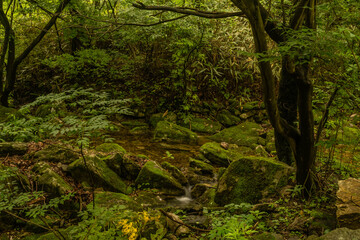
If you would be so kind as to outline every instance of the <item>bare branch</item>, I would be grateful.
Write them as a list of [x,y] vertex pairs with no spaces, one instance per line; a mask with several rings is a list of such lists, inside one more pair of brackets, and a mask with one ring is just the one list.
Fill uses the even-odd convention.
[[158,6],[148,6],[140,2],[132,3],[135,8],[146,10],[158,10],[174,12],[183,14],[196,16],[213,19],[218,18],[224,18],[238,16],[244,17],[245,16],[243,12],[211,12],[203,11],[191,8],[178,7]]

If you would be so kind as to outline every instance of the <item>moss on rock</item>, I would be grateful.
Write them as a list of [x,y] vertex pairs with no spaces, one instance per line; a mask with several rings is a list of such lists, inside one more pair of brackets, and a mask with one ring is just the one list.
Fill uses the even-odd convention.
[[207,119],[198,118],[194,117],[196,118],[192,118],[191,121],[190,121],[186,123],[185,122],[181,123],[182,126],[192,130],[192,131],[202,133],[214,134],[220,131],[222,127],[222,125],[218,122]]
[[126,194],[131,192],[131,188],[126,185],[118,175],[107,166],[105,162],[97,157],[86,157],[86,166],[83,159],[79,159],[70,164],[68,169],[73,177],[75,179],[79,182],[87,182],[91,184],[91,178],[93,178],[95,187],[102,187],[106,190],[125,193]]
[[161,163],[161,166],[166,170],[177,180],[183,185],[188,185],[188,181],[185,176],[177,167],[173,165],[166,161]]
[[198,139],[198,137],[195,133],[188,129],[167,121],[161,121],[157,124],[154,135],[154,139],[159,140],[163,140],[171,142],[180,143],[197,143]]
[[227,110],[223,110],[219,112],[216,118],[222,124],[227,127],[230,127],[235,125],[239,123],[242,120],[239,117],[232,115],[233,114],[229,111]]
[[255,153],[251,148],[240,146],[241,147],[235,146],[231,148],[225,149],[221,147],[220,143],[214,142],[209,142],[207,143],[206,143],[200,147],[200,153],[208,160],[212,163],[216,165],[223,166],[227,167],[230,163],[246,155],[255,155]]
[[219,182],[215,200],[218,204],[223,205],[231,203],[239,204],[244,202],[253,204],[258,202],[261,199],[274,193],[278,189],[286,185],[289,178],[293,171],[293,169],[287,165],[271,158],[257,157],[244,157],[240,159],[232,162],[220,179]]
[[112,152],[116,153],[120,153],[125,154],[126,152],[126,151],[123,147],[116,143],[104,143],[96,147],[96,151],[98,151],[106,153],[112,153]]
[[203,175],[207,175],[212,177],[213,176],[215,171],[214,167],[209,164],[206,163],[202,161],[191,158],[189,160],[189,164],[190,168],[192,168],[195,173]]
[[113,170],[117,175],[128,180],[135,180],[139,173],[141,169],[141,167],[127,156],[128,155],[117,154],[114,156],[109,158],[105,158],[104,160],[109,168]]
[[50,194],[50,195],[55,196],[60,196],[65,194],[73,189],[61,176],[54,171],[48,163],[44,162],[39,162],[34,165],[34,166],[32,170],[36,173],[37,173],[36,180],[40,188],[44,188],[42,189]]
[[39,151],[34,154],[34,158],[38,161],[58,162],[65,163],[70,163],[77,159],[79,156],[79,154],[73,150],[65,147],[53,145],[51,145],[46,148]]
[[153,161],[148,161],[143,167],[140,172],[135,182],[140,188],[156,188],[162,191],[167,194],[176,195],[181,195],[185,193],[183,188],[181,184],[172,176],[157,163]]
[[23,155],[27,152],[28,148],[28,144],[27,143],[9,142],[3,142],[1,143],[0,144],[0,156],[8,156],[19,155]]
[[253,148],[262,143],[263,143],[263,139],[259,136],[259,133],[263,131],[263,129],[260,125],[253,122],[245,122],[236,126],[225,129],[218,133],[210,137],[211,140],[218,142],[224,142],[236,144],[240,146],[245,146]]
[[18,113],[17,112],[17,110],[13,108],[3,107],[5,106],[0,106],[0,122],[5,122],[8,118],[10,115]]

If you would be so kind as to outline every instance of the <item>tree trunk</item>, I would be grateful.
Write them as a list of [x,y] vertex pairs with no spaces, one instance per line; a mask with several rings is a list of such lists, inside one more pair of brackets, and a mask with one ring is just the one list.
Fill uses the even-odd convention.
[[[296,127],[297,115],[297,107],[298,89],[296,83],[296,75],[292,69],[292,63],[286,55],[282,59],[282,63],[281,76],[279,84],[279,88],[278,99],[277,103],[278,105],[280,117],[287,121],[291,126]],[[275,141],[278,159],[283,162],[289,164],[287,165],[292,165],[295,161],[294,155],[290,145],[287,139],[282,135],[275,130]]]

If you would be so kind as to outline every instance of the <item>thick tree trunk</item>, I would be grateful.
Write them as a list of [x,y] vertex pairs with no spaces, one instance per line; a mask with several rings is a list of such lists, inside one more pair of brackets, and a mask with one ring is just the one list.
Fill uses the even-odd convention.
[[[280,82],[279,81],[278,105],[280,117],[287,121],[291,126],[296,127],[297,115],[297,108],[298,88],[296,84],[296,75],[292,69],[292,63],[287,56],[282,58],[282,66]],[[275,131],[275,141],[278,159],[283,162],[289,164],[287,165],[292,165],[295,161],[294,155],[290,145],[287,138]]]

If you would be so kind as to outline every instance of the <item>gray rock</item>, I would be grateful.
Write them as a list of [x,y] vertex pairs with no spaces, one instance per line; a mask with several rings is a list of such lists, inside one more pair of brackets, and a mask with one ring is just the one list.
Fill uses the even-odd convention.
[[352,229],[356,229],[360,228],[360,181],[359,179],[351,178],[345,180],[341,180],[338,182],[339,188],[337,192],[337,197],[338,199],[336,204],[337,210],[336,214],[339,226],[342,227],[346,227]]
[[314,239],[315,240],[359,240],[360,238],[360,229],[354,230],[353,230],[346,228],[338,228],[324,235]]

